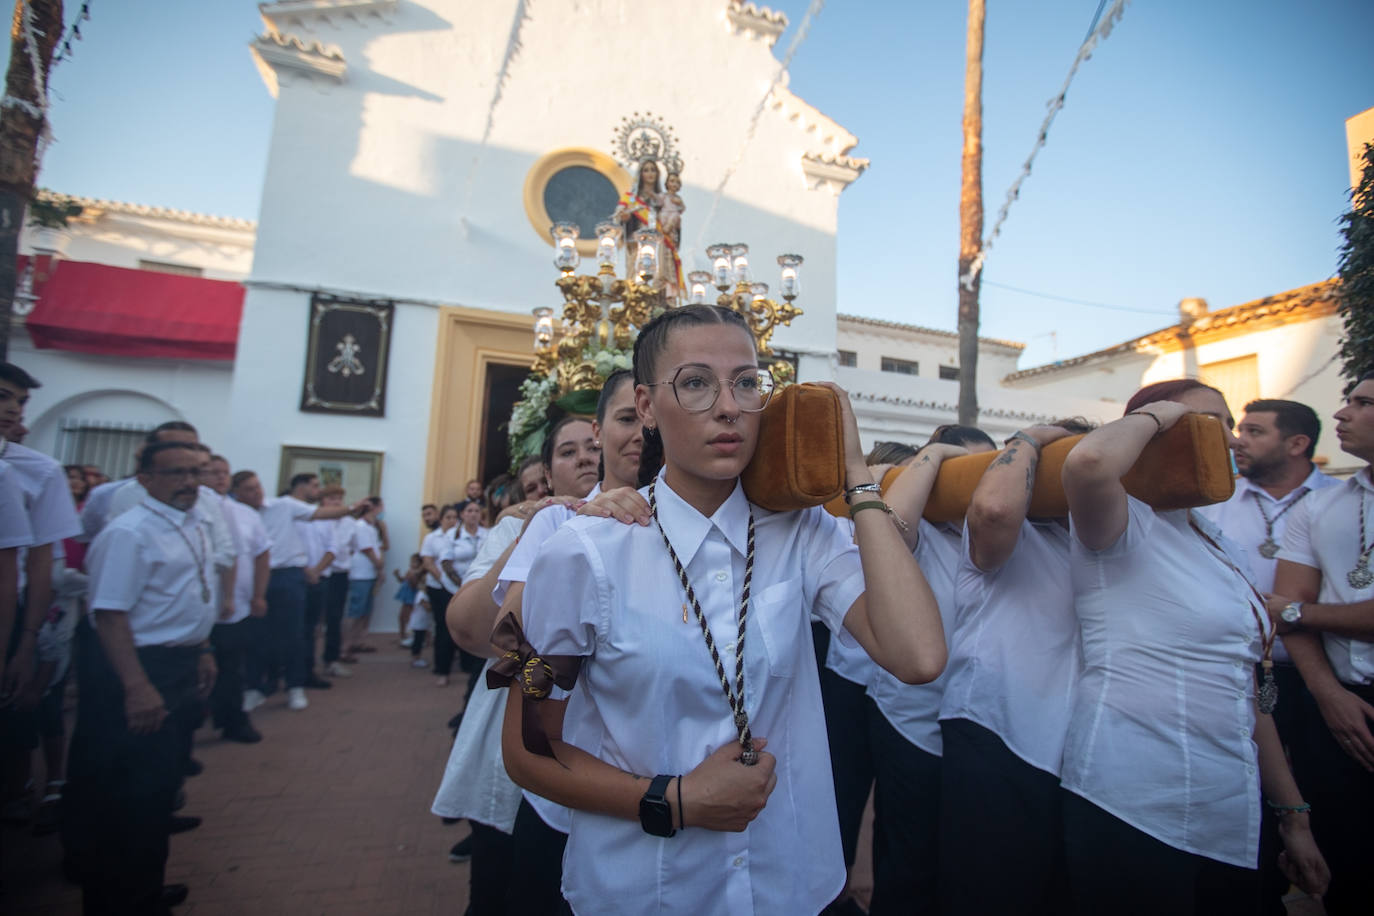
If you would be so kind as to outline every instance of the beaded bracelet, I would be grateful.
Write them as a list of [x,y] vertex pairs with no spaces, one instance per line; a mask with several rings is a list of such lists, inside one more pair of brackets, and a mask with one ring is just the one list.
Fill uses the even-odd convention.
[[1278,804],[1270,800],[1266,799],[1264,803],[1280,817],[1292,813],[1307,813],[1311,811],[1311,805],[1305,802],[1294,806]]
[[848,502],[855,493],[872,493],[876,495],[881,494],[881,488],[879,484],[875,483],[869,483],[865,484],[860,484],[847,488],[844,492],[845,498]]

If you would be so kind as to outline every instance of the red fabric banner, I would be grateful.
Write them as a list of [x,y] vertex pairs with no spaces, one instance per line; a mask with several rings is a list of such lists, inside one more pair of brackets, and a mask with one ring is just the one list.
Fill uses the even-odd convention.
[[[41,257],[35,264],[33,291],[39,298],[25,324],[36,348],[122,356],[209,360],[234,359],[245,290],[240,283]],[[29,258],[20,257],[18,267],[20,277]]]

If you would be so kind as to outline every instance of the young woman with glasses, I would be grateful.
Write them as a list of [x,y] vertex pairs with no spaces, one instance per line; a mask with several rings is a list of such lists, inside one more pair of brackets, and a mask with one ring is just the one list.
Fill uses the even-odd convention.
[[[738,479],[758,445],[759,415],[773,393],[773,379],[758,366],[754,339],[738,312],[708,305],[668,310],[645,326],[635,344],[636,406],[648,440],[661,440],[665,465],[646,490],[652,516],[647,526],[600,518],[574,518],[550,538],[531,568],[522,601],[523,623],[505,617],[497,627],[524,638],[507,659],[521,691],[510,690],[504,738],[507,765],[517,783],[572,810],[562,889],[574,912],[817,913],[840,893],[845,880],[809,620],[814,612],[842,640],[861,644],[877,662],[907,682],[929,681],[941,672],[946,655],[939,612],[929,586],[876,493],[860,491],[853,500],[854,532],[820,508],[777,514],[749,504]],[[847,398],[842,393],[847,486],[872,486]],[[550,681],[570,690],[567,705],[524,702],[555,693]],[[546,756],[513,754],[521,745]]]

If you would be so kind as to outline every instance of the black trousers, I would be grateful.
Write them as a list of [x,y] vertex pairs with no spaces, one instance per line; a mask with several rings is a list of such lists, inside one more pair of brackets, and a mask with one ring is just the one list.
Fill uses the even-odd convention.
[[412,639],[410,649],[413,658],[419,658],[422,654],[426,637],[426,630],[411,630],[411,635]]
[[76,642],[80,696],[69,761],[68,781],[63,794],[62,838],[83,885],[83,911],[86,916],[160,914],[172,803],[182,776],[181,736],[175,721],[177,711],[196,703],[198,650],[146,646],[138,651],[139,660],[150,681],[162,696],[169,714],[159,731],[148,735],[134,735],[126,729],[123,686],[106,659],[94,630],[84,623],[78,626]]
[[941,805],[941,758],[916,747],[891,725],[871,698],[866,698],[875,780],[875,813],[873,847],[874,884],[869,910],[870,916],[889,914],[939,913],[939,832]]
[[511,860],[519,864],[518,881],[507,882],[506,908],[509,913],[558,913],[566,911],[567,907],[561,893],[562,862],[567,835],[547,825],[527,800],[522,796],[511,838]]
[[341,626],[348,599],[348,574],[344,572],[334,572],[325,581],[325,605],[324,609],[325,629],[323,660],[325,666],[338,661],[341,655]]
[[308,676],[314,673],[318,632],[321,623],[325,616],[328,586],[326,577],[313,584],[305,583],[304,608],[304,626],[303,630],[305,669]]
[[426,589],[434,619],[434,674],[446,677],[451,673],[454,658],[457,648],[445,623],[446,610],[453,595],[445,589],[428,587]]
[[[1330,916],[1368,913],[1374,905],[1374,822],[1374,775],[1362,769],[1341,747],[1331,733],[1313,699],[1311,710],[1305,721],[1305,740],[1301,755],[1295,762],[1305,800],[1313,806],[1310,817],[1313,834],[1331,870],[1331,883],[1323,902]],[[1374,703],[1374,686],[1345,686],[1367,703]]]
[[248,717],[242,710],[242,698],[246,657],[252,642],[253,629],[258,619],[250,617],[231,624],[217,624],[212,631],[211,637],[218,673],[210,698],[212,723],[215,728],[231,732],[237,731],[248,724]]
[[[819,673],[843,852],[847,869],[854,864],[863,814],[874,780],[874,764],[869,734],[868,701],[864,686],[847,680],[824,666],[822,657]],[[813,634],[817,627],[825,631],[823,625],[813,624]]]
[[1023,761],[993,731],[966,719],[942,720],[941,812],[939,836],[940,906],[945,913],[1053,914],[1064,890],[1060,788],[1058,778]]
[[[472,832],[472,857],[470,861],[470,885],[469,904],[464,916],[505,916],[509,913],[521,913],[525,910],[507,910],[506,896],[514,879],[511,867],[513,860],[511,836],[491,826],[469,819]],[[525,875],[522,862],[519,880],[523,885]]]
[[1223,863],[1171,847],[1133,827],[1077,795],[1061,789],[1066,858],[1072,913],[1076,916],[1135,916],[1158,916],[1165,913],[1171,916],[1254,916],[1260,905],[1258,872]]

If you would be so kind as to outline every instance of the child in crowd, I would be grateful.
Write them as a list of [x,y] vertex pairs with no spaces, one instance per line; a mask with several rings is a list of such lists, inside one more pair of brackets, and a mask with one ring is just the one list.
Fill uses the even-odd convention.
[[431,612],[428,593],[423,589],[418,589],[415,593],[413,609],[410,616],[412,667],[419,669],[427,667],[428,663],[422,656],[426,635],[433,621],[434,616]]
[[408,631],[412,610],[424,573],[421,557],[418,553],[412,553],[409,568],[404,574],[398,569],[393,569],[393,574],[400,586],[394,596],[395,600],[400,601],[399,620],[402,638],[399,644],[403,647],[411,647],[414,638]]

